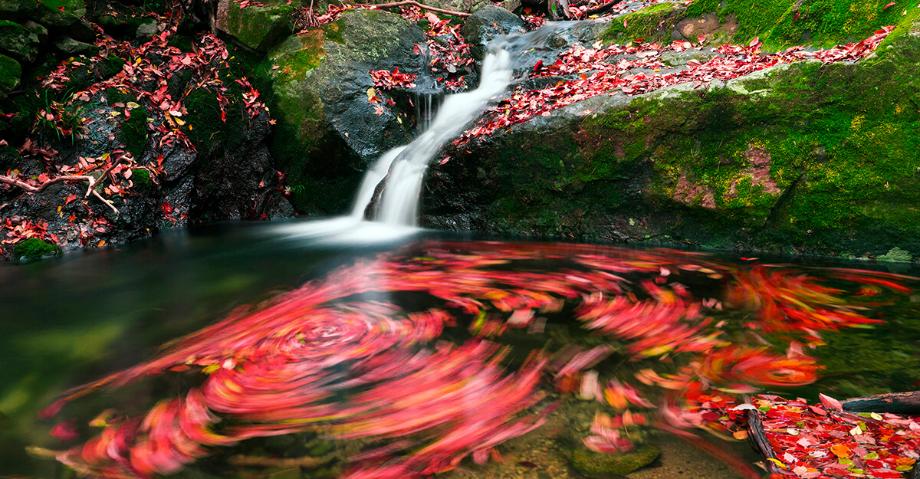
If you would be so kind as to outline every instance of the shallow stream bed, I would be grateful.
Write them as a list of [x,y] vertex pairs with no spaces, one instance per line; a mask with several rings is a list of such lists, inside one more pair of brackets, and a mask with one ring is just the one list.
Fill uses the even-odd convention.
[[[427,232],[377,246],[326,245],[280,234],[276,225],[251,225],[166,235],[122,249],[81,254],[21,266],[0,266],[0,477],[68,478],[77,470],[102,477],[157,475],[194,478],[420,477],[434,472],[457,478],[597,478],[598,456],[585,446],[658,451],[647,466],[627,475],[632,478],[701,477],[749,477],[761,459],[744,438],[697,411],[709,402],[742,401],[745,394],[769,392],[816,401],[819,392],[840,398],[920,388],[920,282],[909,266],[794,261],[670,250],[555,243],[485,241]],[[635,417],[598,432],[598,420],[622,418],[625,410]]]

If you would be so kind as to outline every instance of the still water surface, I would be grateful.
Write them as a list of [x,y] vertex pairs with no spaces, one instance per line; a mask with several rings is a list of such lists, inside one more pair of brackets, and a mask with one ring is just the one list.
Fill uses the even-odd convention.
[[[660,249],[632,249],[591,245],[482,241],[428,233],[378,246],[321,245],[294,238],[279,239],[274,226],[247,226],[164,236],[120,250],[80,254],[24,266],[0,266],[0,477],[72,477],[73,469],[108,478],[141,473],[194,477],[416,477],[441,471],[447,477],[586,477],[571,466],[590,448],[658,448],[661,457],[629,477],[742,477],[757,469],[751,448],[711,420],[674,435],[674,427],[706,401],[733,400],[761,390],[814,399],[819,391],[842,398],[920,387],[920,300],[916,270],[860,264],[808,264],[773,258],[748,258]],[[598,421],[621,417],[624,409],[636,415],[612,435],[597,432]]]

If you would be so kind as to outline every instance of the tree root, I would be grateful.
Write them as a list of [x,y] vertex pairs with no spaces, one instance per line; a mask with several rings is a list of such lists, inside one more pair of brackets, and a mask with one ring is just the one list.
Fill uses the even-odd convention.
[[[52,184],[67,182],[79,182],[86,181],[88,185],[84,198],[88,198],[91,194],[112,210],[117,216],[120,212],[111,201],[105,198],[94,189],[97,184],[97,179],[91,176],[85,175],[65,175],[56,177],[36,186],[12,177],[0,175],[0,183],[17,187],[30,194],[34,194],[42,191]],[[100,179],[104,179],[112,168],[109,168]]]
[[470,16],[470,13],[463,12],[440,8],[420,3],[414,0],[405,0],[401,1],[377,4],[356,4],[356,6],[369,9],[376,9],[391,8],[403,6],[414,6],[422,9],[453,16],[464,17]]

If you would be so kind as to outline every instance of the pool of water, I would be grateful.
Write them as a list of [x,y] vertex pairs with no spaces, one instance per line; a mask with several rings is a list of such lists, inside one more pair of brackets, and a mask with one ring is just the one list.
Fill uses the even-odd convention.
[[744,439],[700,411],[714,403],[739,401],[746,395],[765,391],[815,400],[819,391],[841,398],[920,388],[920,303],[918,271],[901,266],[807,262],[682,251],[558,243],[486,241],[426,232],[379,245],[334,245],[281,234],[275,225],[256,225],[169,234],[119,250],[88,253],[22,266],[0,265],[0,477],[74,477],[74,470],[106,478],[166,474],[192,478],[421,477],[434,473],[463,478],[588,478],[604,452],[613,449],[658,457],[628,477],[757,477],[759,458]]

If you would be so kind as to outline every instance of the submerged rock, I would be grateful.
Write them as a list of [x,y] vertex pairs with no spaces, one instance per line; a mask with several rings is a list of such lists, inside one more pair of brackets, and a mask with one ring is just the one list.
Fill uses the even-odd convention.
[[584,447],[579,446],[572,452],[571,461],[572,467],[578,472],[586,477],[594,479],[613,479],[633,472],[654,462],[661,454],[660,449],[653,445],[643,445],[629,452],[614,454],[604,454],[591,451]]
[[295,204],[301,211],[340,212],[345,210],[366,166],[385,150],[410,140],[414,132],[412,125],[384,100],[385,95],[377,90],[369,74],[371,70],[391,70],[397,66],[402,73],[427,74],[426,61],[416,45],[425,45],[422,29],[398,15],[382,11],[358,10],[343,14],[336,22],[292,36],[271,51],[262,67],[273,94],[270,105],[278,123],[271,145],[271,151],[287,173]]

